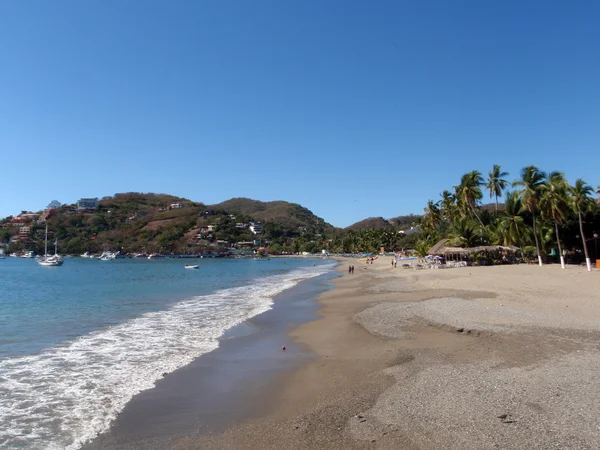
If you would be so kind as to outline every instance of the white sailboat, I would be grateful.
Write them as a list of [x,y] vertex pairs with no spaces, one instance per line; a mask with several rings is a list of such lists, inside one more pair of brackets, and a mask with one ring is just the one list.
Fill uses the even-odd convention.
[[100,255],[99,260],[104,261],[111,261],[117,258],[118,254],[111,251],[105,251]]
[[61,266],[64,262],[62,258],[58,255],[57,250],[57,240],[55,240],[55,254],[52,256],[48,256],[48,251],[47,247],[48,241],[48,228],[46,224],[45,239],[45,250],[44,257],[38,260],[38,264],[45,266]]

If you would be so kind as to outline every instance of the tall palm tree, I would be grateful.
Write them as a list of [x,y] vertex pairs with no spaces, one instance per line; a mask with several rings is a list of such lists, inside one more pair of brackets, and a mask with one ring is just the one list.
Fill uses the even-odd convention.
[[488,174],[488,178],[487,183],[485,187],[486,190],[489,190],[490,194],[490,198],[495,197],[496,208],[495,208],[498,213],[498,198],[502,196],[503,192],[511,183],[502,178],[509,175],[509,173],[502,171],[500,165],[495,164],[492,170]]
[[583,222],[582,215],[587,212],[593,207],[593,200],[591,196],[594,190],[581,179],[577,179],[574,186],[570,186],[571,200],[571,204],[573,211],[577,213],[579,221],[580,232],[588,271],[591,271],[591,262],[588,253],[583,227]]
[[566,268],[559,235],[559,224],[563,224],[567,216],[568,207],[569,186],[562,173],[554,171],[548,175],[546,186],[542,195],[540,205],[542,216],[553,221],[556,235],[556,240],[558,248],[562,270]]
[[455,220],[457,215],[456,206],[456,196],[446,189],[439,195],[443,198],[440,202],[440,207],[442,218],[447,221],[451,223]]
[[481,189],[481,186],[485,183],[479,171],[475,170],[461,176],[461,183],[453,188],[455,189],[456,200],[459,207],[466,214],[467,211],[474,215],[484,229],[486,228],[476,211],[477,204],[483,196]]
[[506,210],[498,222],[498,233],[500,236],[500,245],[509,246],[516,246],[522,249],[527,239],[531,238],[531,230],[527,225],[524,218],[521,214],[523,210],[521,199],[517,192],[507,192],[505,202]]
[[435,202],[432,200],[428,200],[427,206],[424,211],[424,220],[425,224],[430,231],[436,231],[436,229],[440,224],[442,218],[439,206],[439,202]]
[[518,192],[521,197],[523,207],[531,213],[533,218],[533,229],[539,265],[542,266],[542,262],[539,239],[537,232],[536,221],[536,214],[539,210],[540,199],[545,186],[546,174],[538,169],[537,167],[532,165],[522,169],[521,174],[521,179],[514,182],[512,186],[518,186],[523,187]]

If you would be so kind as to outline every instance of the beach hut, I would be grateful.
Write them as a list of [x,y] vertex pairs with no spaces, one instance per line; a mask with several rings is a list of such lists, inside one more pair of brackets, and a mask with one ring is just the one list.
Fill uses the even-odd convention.
[[447,260],[461,259],[469,258],[475,255],[483,253],[487,256],[500,257],[507,254],[515,254],[520,249],[517,247],[495,246],[481,246],[464,248],[448,246],[449,239],[442,239],[427,251],[428,255],[435,256],[442,256]]

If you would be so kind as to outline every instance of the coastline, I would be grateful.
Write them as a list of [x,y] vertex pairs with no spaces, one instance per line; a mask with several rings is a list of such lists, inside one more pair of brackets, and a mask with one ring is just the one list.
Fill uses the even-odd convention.
[[[400,448],[411,449],[436,448],[593,448],[600,436],[596,415],[600,382],[597,378],[597,342],[600,335],[600,306],[593,301],[600,287],[599,277],[574,267],[562,272],[558,266],[504,266],[420,271],[389,268],[387,257],[367,266],[356,261],[340,259],[342,277],[334,281],[335,288],[319,296],[319,319],[300,325],[289,333],[295,342],[306,346],[318,356],[289,372],[282,384],[270,394],[268,411],[260,416],[244,420],[219,433],[198,433],[179,438],[171,444],[176,449],[259,448]],[[356,275],[345,274],[348,263],[357,265]]]
[[[154,388],[141,392],[129,402],[108,430],[81,448],[87,449],[132,448],[170,448],[176,440],[191,433],[219,433],[238,421],[264,414],[271,405],[263,400],[274,387],[282,384],[285,378],[293,369],[314,356],[304,345],[294,342],[288,334],[291,327],[315,319],[318,306],[315,299],[320,293],[332,288],[331,279],[338,275],[334,271],[303,281],[274,297],[272,309],[249,319],[227,331],[221,338],[218,348],[197,358],[191,363],[169,374],[157,382]],[[281,345],[286,345],[286,352],[281,351]]]

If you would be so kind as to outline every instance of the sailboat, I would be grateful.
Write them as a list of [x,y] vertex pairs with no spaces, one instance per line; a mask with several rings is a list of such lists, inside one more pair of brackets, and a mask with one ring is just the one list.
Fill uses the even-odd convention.
[[62,258],[58,255],[57,250],[57,240],[55,240],[55,254],[52,256],[48,256],[48,228],[46,224],[45,239],[45,252],[44,257],[37,261],[40,265],[45,266],[61,266],[64,262]]

